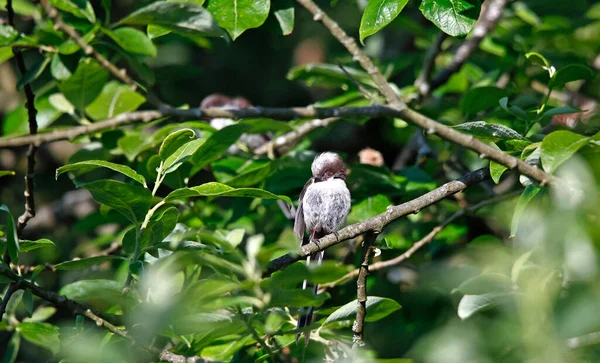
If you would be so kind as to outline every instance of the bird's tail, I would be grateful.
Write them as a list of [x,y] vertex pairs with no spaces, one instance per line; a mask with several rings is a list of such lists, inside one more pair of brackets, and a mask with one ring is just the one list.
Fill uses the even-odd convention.
[[[314,308],[313,306],[301,308],[298,319],[297,328],[299,330],[311,324]],[[317,265],[321,265],[324,255],[324,251],[320,251],[316,253],[307,257],[307,266],[312,263],[316,263]],[[303,280],[303,290],[309,289],[311,288],[307,280]],[[310,332],[305,332],[304,335],[305,341],[306,346],[310,339]],[[316,283],[312,288],[314,294],[316,295],[318,286]],[[302,332],[298,332],[296,335],[296,343],[302,334]]]

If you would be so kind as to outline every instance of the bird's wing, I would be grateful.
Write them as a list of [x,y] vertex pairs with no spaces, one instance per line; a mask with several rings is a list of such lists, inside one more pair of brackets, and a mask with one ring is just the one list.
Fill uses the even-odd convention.
[[314,183],[314,178],[310,178],[305,185],[302,190],[299,197],[299,202],[298,207],[296,213],[294,225],[294,232],[298,239],[303,240],[305,230],[305,226],[303,212],[303,201],[306,191],[310,185]]

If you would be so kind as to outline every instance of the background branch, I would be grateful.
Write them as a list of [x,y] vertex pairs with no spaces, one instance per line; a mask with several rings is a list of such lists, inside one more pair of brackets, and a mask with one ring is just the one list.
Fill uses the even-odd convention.
[[380,233],[387,225],[400,218],[409,214],[416,213],[425,208],[436,203],[445,198],[456,193],[464,190],[468,187],[477,184],[490,178],[488,168],[483,168],[470,173],[457,180],[452,181],[441,186],[419,197],[405,203],[395,206],[389,206],[386,212],[361,222],[347,226],[339,231],[335,234],[330,234],[322,238],[315,242],[311,242],[301,247],[300,253],[296,255],[287,254],[273,260],[269,263],[264,276],[268,276],[274,272],[283,268],[307,256],[368,232]]
[[[27,165],[25,179],[25,189],[24,193],[25,199],[25,209],[23,213],[18,219],[16,228],[18,237],[22,238],[22,233],[27,224],[30,219],[35,217],[35,212],[34,185],[33,177],[35,169],[35,157],[37,150],[37,146],[31,142],[27,154]],[[36,118],[37,112],[35,105],[35,97],[30,83],[25,83],[24,90],[26,97],[26,106],[28,118],[29,134],[34,137],[37,133],[38,127]],[[22,77],[26,77],[27,71],[22,53],[17,49],[13,49],[17,65]],[[6,8],[8,15],[8,22],[11,27],[15,28],[14,20],[15,14],[13,7],[12,0],[7,0],[6,4]],[[10,257],[7,250],[4,256],[4,261],[10,263]]]
[[507,2],[506,0],[491,0],[483,3],[483,8],[480,17],[473,28],[470,38],[465,41],[457,50],[450,64],[436,75],[427,88],[421,89],[421,96],[425,96],[445,83],[454,73],[458,72],[472,54],[479,46],[481,42],[495,27],[502,14]]
[[435,60],[441,49],[442,42],[445,40],[447,35],[443,31],[439,31],[435,38],[433,43],[425,55],[422,68],[417,78],[414,83],[418,90],[420,94],[427,94],[430,89],[430,81],[431,73],[433,69],[435,64]]

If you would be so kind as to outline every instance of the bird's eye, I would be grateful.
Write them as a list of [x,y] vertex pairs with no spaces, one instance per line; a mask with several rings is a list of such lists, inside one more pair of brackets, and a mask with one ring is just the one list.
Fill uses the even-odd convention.
[[315,178],[313,179],[314,183],[322,182],[323,180],[320,178]]
[[334,179],[345,179],[341,176],[334,176]]

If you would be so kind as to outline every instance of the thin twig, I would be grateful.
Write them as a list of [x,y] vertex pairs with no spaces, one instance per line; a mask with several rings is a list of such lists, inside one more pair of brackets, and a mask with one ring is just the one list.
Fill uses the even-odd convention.
[[0,322],[3,318],[4,313],[5,314],[8,303],[13,294],[20,289],[17,284],[13,283],[12,283],[8,285],[7,290],[5,294],[0,303]]
[[[400,255],[390,260],[377,262],[370,265],[368,270],[371,272],[389,268],[400,264],[408,259],[420,249],[432,241],[443,229],[462,216],[473,213],[482,208],[489,205],[501,202],[521,194],[523,190],[518,190],[501,195],[499,195],[462,209],[458,211],[434,228],[424,237],[420,240],[416,242],[406,251]],[[323,288],[330,288],[344,283],[350,281],[358,276],[360,272],[360,267],[348,273],[339,279],[330,283],[322,285]]]
[[243,313],[242,309],[238,307],[238,313],[241,319],[243,320],[247,330],[252,336],[260,345],[264,352],[267,353],[273,362],[277,362],[278,360],[276,355],[266,343],[259,335],[256,330],[252,327],[250,318]]
[[346,76],[357,88],[365,97],[372,101],[373,105],[374,104],[380,103],[379,102],[376,97],[372,94],[349,73],[345,68],[342,63],[338,63],[339,68],[341,69]]
[[[450,127],[444,125],[407,107],[400,97],[371,60],[359,49],[356,40],[346,34],[342,28],[311,0],[297,0],[297,2],[307,9],[313,16],[313,20],[321,22],[330,32],[348,51],[352,55],[353,59],[359,63],[371,77],[375,85],[386,99],[389,106],[398,110],[398,117],[424,130],[429,134],[434,134],[444,139],[479,153],[479,157],[493,160],[512,169],[517,169],[520,173],[533,178],[542,185],[550,184],[553,180],[552,176],[537,168],[486,144],[470,135],[464,134]],[[494,0],[494,4],[503,3],[507,0]],[[497,6],[490,6],[494,8],[497,12]],[[479,34],[478,30],[474,35]]]
[[352,329],[354,334],[353,339],[353,349],[361,348],[365,345],[364,340],[364,324],[367,313],[366,309],[367,297],[367,293],[366,280],[369,273],[369,262],[375,240],[377,236],[375,232],[369,232],[366,236],[363,247],[360,270],[357,280],[357,308],[356,317]]
[[414,83],[420,94],[428,94],[430,87],[429,81],[430,82],[431,73],[433,69],[435,64],[435,60],[441,49],[441,45],[446,37],[446,33],[439,31],[435,38],[433,43],[425,55],[422,68],[417,78]]
[[[35,210],[34,187],[33,176],[35,168],[35,157],[37,150],[37,146],[31,143],[27,153],[27,165],[25,179],[25,210],[22,215],[18,218],[18,222],[16,228],[18,237],[22,238],[22,233],[29,220],[35,217]],[[24,87],[26,98],[26,107],[28,116],[29,134],[34,137],[37,133],[38,127],[36,118],[37,112],[35,105],[35,97],[30,83],[26,83]],[[23,78],[26,75],[27,71],[22,53],[17,49],[13,49],[18,68]],[[12,0],[8,0],[6,4],[6,8],[8,15],[8,24],[14,28],[15,27],[14,20],[15,14],[12,4]],[[3,259],[7,264],[10,263],[10,257],[7,250]]]
[[491,178],[487,167],[470,173],[457,180],[449,182],[419,197],[412,200],[396,206],[389,206],[385,212],[369,219],[347,226],[336,233],[329,234],[317,241],[313,241],[302,246],[300,252],[296,255],[287,254],[273,260],[268,265],[264,276],[268,276],[274,272],[286,267],[295,262],[308,256],[342,242],[368,232],[380,233],[387,225],[400,218],[409,214],[416,213],[425,208],[434,204],[447,197],[464,190],[470,186],[480,183]]
[[437,74],[431,82],[430,87],[421,92],[421,96],[425,96],[443,84],[447,82],[452,75],[460,70],[472,54],[479,46],[481,42],[495,27],[503,12],[504,7],[506,6],[507,0],[490,0],[483,4],[485,8],[480,16],[473,29],[471,37],[464,42],[457,50],[453,59],[449,65]]

